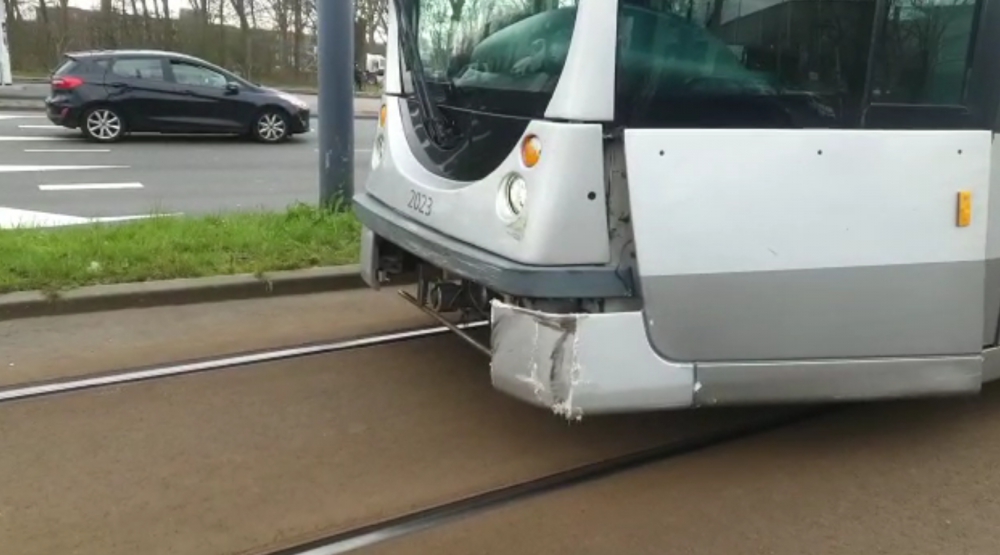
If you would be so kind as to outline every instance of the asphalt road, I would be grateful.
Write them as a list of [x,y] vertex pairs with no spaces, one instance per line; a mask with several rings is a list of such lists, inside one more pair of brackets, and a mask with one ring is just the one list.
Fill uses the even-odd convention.
[[[280,209],[297,201],[313,203],[317,201],[319,172],[318,134],[316,130],[280,145],[263,145],[236,138],[144,135],[114,145],[97,145],[84,141],[78,132],[50,125],[43,115],[35,112],[0,112],[0,216],[25,210],[54,215],[90,218],[140,216],[155,212],[198,214],[253,208]],[[355,123],[355,180],[363,183],[370,166],[370,146],[374,138],[375,120],[358,118]]]

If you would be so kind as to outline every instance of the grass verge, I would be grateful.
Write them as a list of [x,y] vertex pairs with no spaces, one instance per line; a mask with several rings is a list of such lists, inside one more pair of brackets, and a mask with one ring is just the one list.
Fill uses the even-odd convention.
[[0,293],[29,290],[41,290],[50,293],[81,286],[246,273],[261,275],[266,272],[355,263],[361,227],[350,211],[334,212],[307,205],[296,205],[279,212],[242,212],[196,217],[168,216],[114,223],[100,223],[54,228],[19,228],[0,231]]

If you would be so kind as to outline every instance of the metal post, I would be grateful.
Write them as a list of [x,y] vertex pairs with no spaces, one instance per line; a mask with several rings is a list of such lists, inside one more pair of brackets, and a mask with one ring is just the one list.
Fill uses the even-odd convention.
[[0,86],[12,85],[12,76],[10,56],[8,32],[8,24],[6,20],[7,4],[7,0],[0,0]]
[[348,208],[353,195],[354,161],[354,48],[355,0],[321,0],[316,2],[318,23],[318,117],[320,152],[320,204],[329,207],[341,200],[343,208]]

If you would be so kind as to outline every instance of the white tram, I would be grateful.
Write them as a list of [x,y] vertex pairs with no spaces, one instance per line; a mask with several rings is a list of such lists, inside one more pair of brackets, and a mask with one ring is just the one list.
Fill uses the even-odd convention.
[[572,418],[587,414],[720,405],[878,399],[978,393],[983,383],[1000,377],[1000,147],[994,140],[1000,103],[1000,0],[397,0],[391,2],[385,94],[370,179],[354,193],[355,211],[364,225],[362,263],[367,284],[378,289],[400,272],[418,269],[421,281],[415,303],[438,314],[465,310],[490,320],[491,382],[505,393]]

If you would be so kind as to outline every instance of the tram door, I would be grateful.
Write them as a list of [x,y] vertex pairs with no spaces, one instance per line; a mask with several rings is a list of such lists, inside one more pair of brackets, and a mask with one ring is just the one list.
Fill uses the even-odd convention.
[[[699,73],[695,57],[684,61],[685,79],[663,78],[659,86],[629,81],[626,67],[618,88],[619,106],[643,106],[644,112],[629,111],[624,141],[640,283],[649,339],[662,356],[679,361],[770,361],[978,354],[1000,316],[1000,297],[992,298],[992,315],[984,314],[993,131],[967,103],[990,99],[994,116],[999,98],[975,73],[972,54],[990,39],[983,32],[974,46],[975,0],[888,16],[890,24],[874,29],[876,1],[781,3],[741,16],[705,9],[706,18],[685,20],[727,46],[738,45],[759,53],[773,46],[775,60],[740,71],[716,58]],[[682,48],[663,53],[661,33],[675,33],[676,21],[632,25],[626,48],[648,50],[628,53],[631,60],[663,59],[664,68],[685,56]],[[944,27],[930,64],[925,49],[910,43],[920,18],[933,16]],[[996,217],[994,253],[1000,260],[1000,217]],[[841,28],[837,36],[816,36],[812,29]],[[869,74],[872,36],[876,43],[874,70]]]

